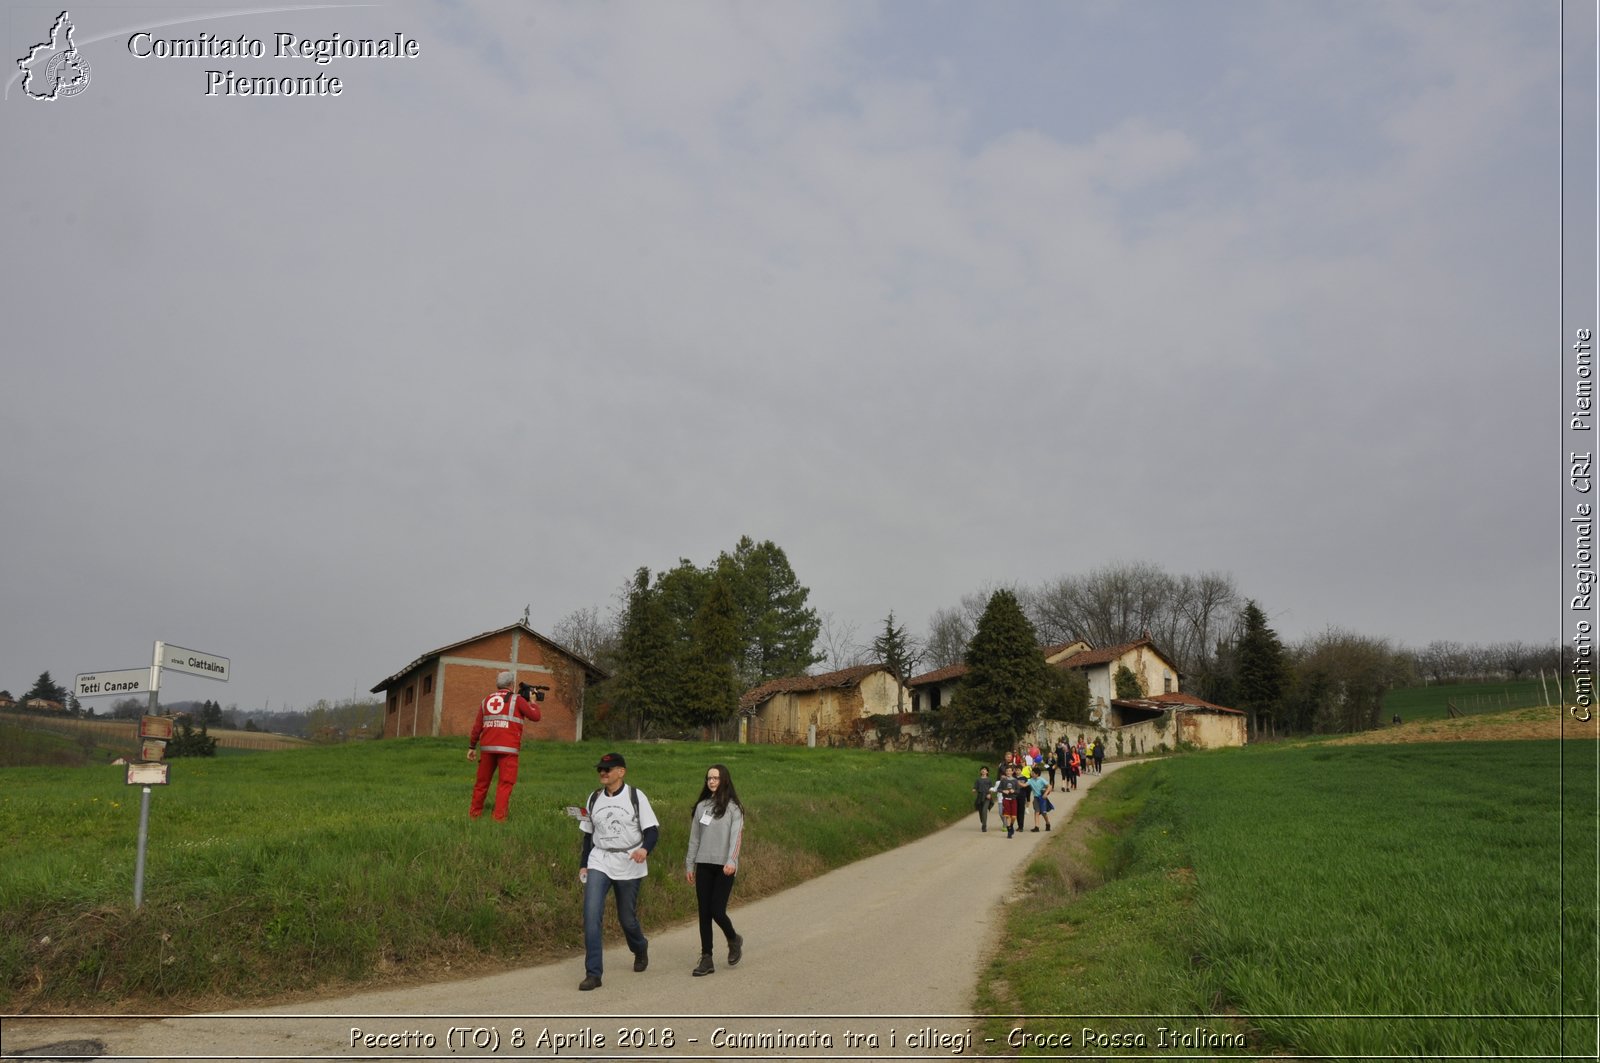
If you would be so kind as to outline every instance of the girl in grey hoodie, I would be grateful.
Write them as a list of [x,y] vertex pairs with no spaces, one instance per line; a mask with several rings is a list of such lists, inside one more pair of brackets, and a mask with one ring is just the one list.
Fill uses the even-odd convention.
[[728,943],[728,966],[738,965],[742,952],[742,937],[736,933],[726,911],[737,871],[743,831],[743,811],[726,765],[716,764],[707,769],[705,782],[694,810],[686,854],[686,879],[696,887],[702,955],[693,976],[714,974],[712,923],[721,928]]

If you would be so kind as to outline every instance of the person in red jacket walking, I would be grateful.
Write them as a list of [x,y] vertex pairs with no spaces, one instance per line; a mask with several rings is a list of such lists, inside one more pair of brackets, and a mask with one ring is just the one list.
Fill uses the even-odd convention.
[[492,818],[503,821],[507,818],[510,797],[516,781],[524,721],[540,722],[540,709],[522,693],[513,693],[514,673],[502,670],[497,677],[498,689],[485,698],[470,734],[467,759],[479,761],[469,812],[473,819],[481,817],[492,777],[499,773]]

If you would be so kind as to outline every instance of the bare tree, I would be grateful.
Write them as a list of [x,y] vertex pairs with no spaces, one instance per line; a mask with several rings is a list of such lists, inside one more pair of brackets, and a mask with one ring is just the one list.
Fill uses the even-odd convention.
[[1008,587],[990,585],[981,590],[963,595],[958,606],[939,609],[930,617],[928,638],[922,643],[924,665],[933,670],[964,662],[968,646],[992,595],[998,590],[1011,590],[1020,600],[1026,597],[1025,592]]
[[603,659],[613,658],[618,647],[620,635],[614,618],[602,616],[599,607],[590,606],[574,610],[556,623],[550,635],[553,639],[592,662],[600,664]]
[[1061,577],[1029,596],[1030,613],[1037,629],[1046,643],[1082,638],[1097,646],[1107,646],[1134,640],[1160,626],[1159,615],[1165,603],[1171,599],[1171,578],[1155,565],[1144,563],[1107,565],[1084,576]]
[[1148,633],[1175,661],[1182,672],[1195,673],[1204,669],[1218,641],[1234,633],[1243,603],[1231,576],[1216,572],[1174,578],[1152,563],[1111,564],[1084,575],[1060,577],[1026,596],[1030,616],[1045,643],[1056,643],[1081,638],[1101,647],[1134,641]]
[[835,671],[867,663],[869,656],[869,648],[859,643],[856,637],[857,625],[837,619],[833,613],[821,613],[820,618],[820,628],[817,642],[818,648],[824,655],[824,668],[829,671]]
[[1520,641],[1504,641],[1490,646],[1490,656],[1495,670],[1513,679],[1519,679],[1532,669],[1536,653],[1536,649]]
[[1425,676],[1436,682],[1463,678],[1470,670],[1470,659],[1467,648],[1461,643],[1449,640],[1435,640],[1413,655],[1418,670]]

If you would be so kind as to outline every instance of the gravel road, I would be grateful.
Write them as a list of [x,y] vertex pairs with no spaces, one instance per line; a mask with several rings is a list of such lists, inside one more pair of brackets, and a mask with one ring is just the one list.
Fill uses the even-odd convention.
[[[1003,907],[1030,856],[1057,833],[1024,833],[1008,840],[994,813],[987,833],[979,833],[976,814],[911,844],[862,860],[779,894],[741,905],[736,890],[730,915],[746,942],[740,966],[728,968],[719,931],[714,976],[690,977],[700,952],[696,924],[651,928],[645,903],[644,926],[651,940],[649,970],[637,974],[621,941],[607,949],[604,985],[591,993],[576,990],[584,974],[582,956],[485,977],[302,1002],[263,1010],[155,1019],[144,1017],[6,1018],[0,1029],[0,1057],[45,1050],[38,1058],[97,1055],[129,1060],[202,1059],[495,1059],[784,1058],[867,1059],[897,1056],[983,1055],[1004,1047],[975,1043],[968,1017],[978,975],[997,941]],[[1057,794],[1053,822],[1059,831],[1095,778],[1087,777],[1077,793]],[[671,858],[653,862],[652,877],[682,872]]]

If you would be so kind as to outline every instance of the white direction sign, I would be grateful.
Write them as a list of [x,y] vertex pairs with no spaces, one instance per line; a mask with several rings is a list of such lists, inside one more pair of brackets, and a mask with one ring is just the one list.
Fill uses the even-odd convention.
[[75,694],[79,698],[108,695],[129,695],[147,692],[152,689],[152,668],[141,668],[80,674],[76,675]]
[[162,643],[158,658],[158,667],[187,673],[225,682],[229,677],[229,659],[223,657]]

